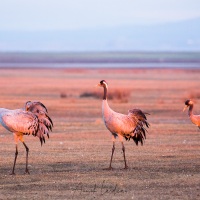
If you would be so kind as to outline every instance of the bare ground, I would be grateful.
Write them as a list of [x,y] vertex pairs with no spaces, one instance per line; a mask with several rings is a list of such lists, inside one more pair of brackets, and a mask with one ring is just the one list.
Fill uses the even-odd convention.
[[[187,114],[182,112],[185,100],[191,98],[195,101],[195,112],[200,114],[200,94],[199,90],[200,80],[200,70],[178,69],[128,69],[124,70],[116,69],[105,70],[95,69],[82,69],[76,70],[68,69],[0,69],[0,99],[1,107],[13,109],[22,107],[27,100],[39,100],[45,104],[54,122],[54,129],[45,145],[41,147],[38,139],[31,136],[25,136],[25,140],[30,149],[29,165],[30,175],[24,175],[25,165],[25,150],[22,144],[19,144],[19,154],[16,166],[16,176],[9,175],[12,168],[15,149],[13,135],[0,126],[0,199],[136,199],[200,199],[200,131],[189,120]],[[126,113],[129,108],[139,108],[151,114],[148,118],[151,125],[144,146],[136,146],[133,141],[125,142],[126,152],[129,168],[125,171],[120,143],[117,143],[113,163],[114,171],[103,170],[109,165],[112,145],[110,133],[106,129],[101,118],[101,100],[93,98],[79,98],[80,94],[91,91],[102,90],[94,87],[102,78],[108,81],[110,91],[117,89],[129,91],[130,95],[128,101],[121,99],[115,99],[109,102],[111,107],[116,111]]]

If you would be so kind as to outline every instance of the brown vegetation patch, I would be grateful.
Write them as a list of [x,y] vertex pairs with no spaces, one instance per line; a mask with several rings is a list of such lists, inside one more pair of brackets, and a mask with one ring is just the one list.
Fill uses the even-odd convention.
[[[107,98],[110,100],[116,100],[120,102],[128,102],[129,98],[130,98],[131,94],[130,90],[126,89],[114,89],[116,90],[109,91],[107,95]],[[91,92],[84,92],[80,94],[80,98],[90,98],[90,97],[98,99],[102,99],[103,96],[102,91],[95,91]]]

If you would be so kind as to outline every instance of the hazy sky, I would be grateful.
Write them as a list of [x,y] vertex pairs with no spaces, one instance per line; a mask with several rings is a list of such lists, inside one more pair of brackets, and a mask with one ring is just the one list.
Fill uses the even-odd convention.
[[0,0],[0,30],[67,30],[85,28],[99,28],[103,27],[136,24],[148,24],[180,20],[200,17],[200,0]]

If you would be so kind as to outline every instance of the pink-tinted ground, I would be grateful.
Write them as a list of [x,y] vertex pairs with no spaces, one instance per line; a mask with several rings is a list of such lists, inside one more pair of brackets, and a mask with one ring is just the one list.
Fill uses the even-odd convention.
[[[24,175],[25,165],[25,150],[22,144],[19,145],[19,154],[16,166],[16,176],[8,175],[11,171],[14,157],[15,148],[12,134],[0,126],[0,199],[137,199],[200,199],[200,131],[188,119],[187,112],[183,113],[184,101],[191,97],[195,102],[195,111],[200,114],[200,94],[199,90],[200,80],[200,70],[166,69],[128,69],[124,70],[114,69],[82,69],[78,70],[66,69],[0,69],[0,107],[13,109],[22,107],[27,100],[39,100],[45,104],[54,122],[54,127],[49,139],[42,148],[38,139],[32,136],[25,136],[25,140],[30,149],[30,156],[29,163],[30,175]],[[101,116],[101,100],[93,98],[80,98],[80,93],[101,91],[103,90],[94,86],[102,79],[107,80],[110,92],[114,90],[125,91],[129,94],[128,100],[116,99],[109,101],[110,106],[117,112],[126,113],[131,108],[139,108],[151,114],[148,118],[151,125],[145,144],[137,147],[132,141],[125,142],[126,152],[129,168],[128,170],[123,170],[124,166],[121,145],[117,142],[113,163],[114,171],[102,170],[108,167],[112,145],[110,134],[103,124]]]

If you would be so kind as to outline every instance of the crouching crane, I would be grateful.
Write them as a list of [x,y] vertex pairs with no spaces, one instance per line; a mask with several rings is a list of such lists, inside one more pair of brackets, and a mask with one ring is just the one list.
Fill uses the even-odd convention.
[[102,106],[102,112],[103,118],[105,125],[110,132],[111,132],[112,136],[113,145],[112,150],[110,162],[108,169],[112,169],[112,165],[111,167],[114,152],[115,150],[115,140],[117,136],[118,136],[121,142],[125,166],[125,169],[129,168],[128,167],[126,160],[125,151],[125,147],[123,141],[123,137],[127,140],[133,139],[133,140],[137,146],[140,141],[141,145],[143,145],[144,138],[145,140],[146,138],[146,131],[145,127],[147,128],[150,126],[145,115],[149,113],[143,113],[140,109],[133,109],[128,111],[128,115],[121,114],[114,111],[109,107],[107,100],[107,94],[108,86],[107,81],[103,80],[97,85],[104,88],[104,92]]
[[14,175],[15,173],[15,166],[18,154],[18,141],[22,142],[26,150],[26,164],[25,173],[29,175],[28,164],[28,157],[29,149],[27,145],[25,144],[23,136],[26,135],[31,135],[36,136],[40,139],[41,145],[45,143],[45,139],[44,135],[46,134],[49,139],[49,133],[50,129],[52,132],[53,123],[51,119],[48,115],[48,112],[46,107],[40,102],[35,102],[27,101],[24,108],[20,109],[11,110],[3,108],[0,108],[0,122],[4,128],[13,133],[16,147],[14,162],[11,174]]

